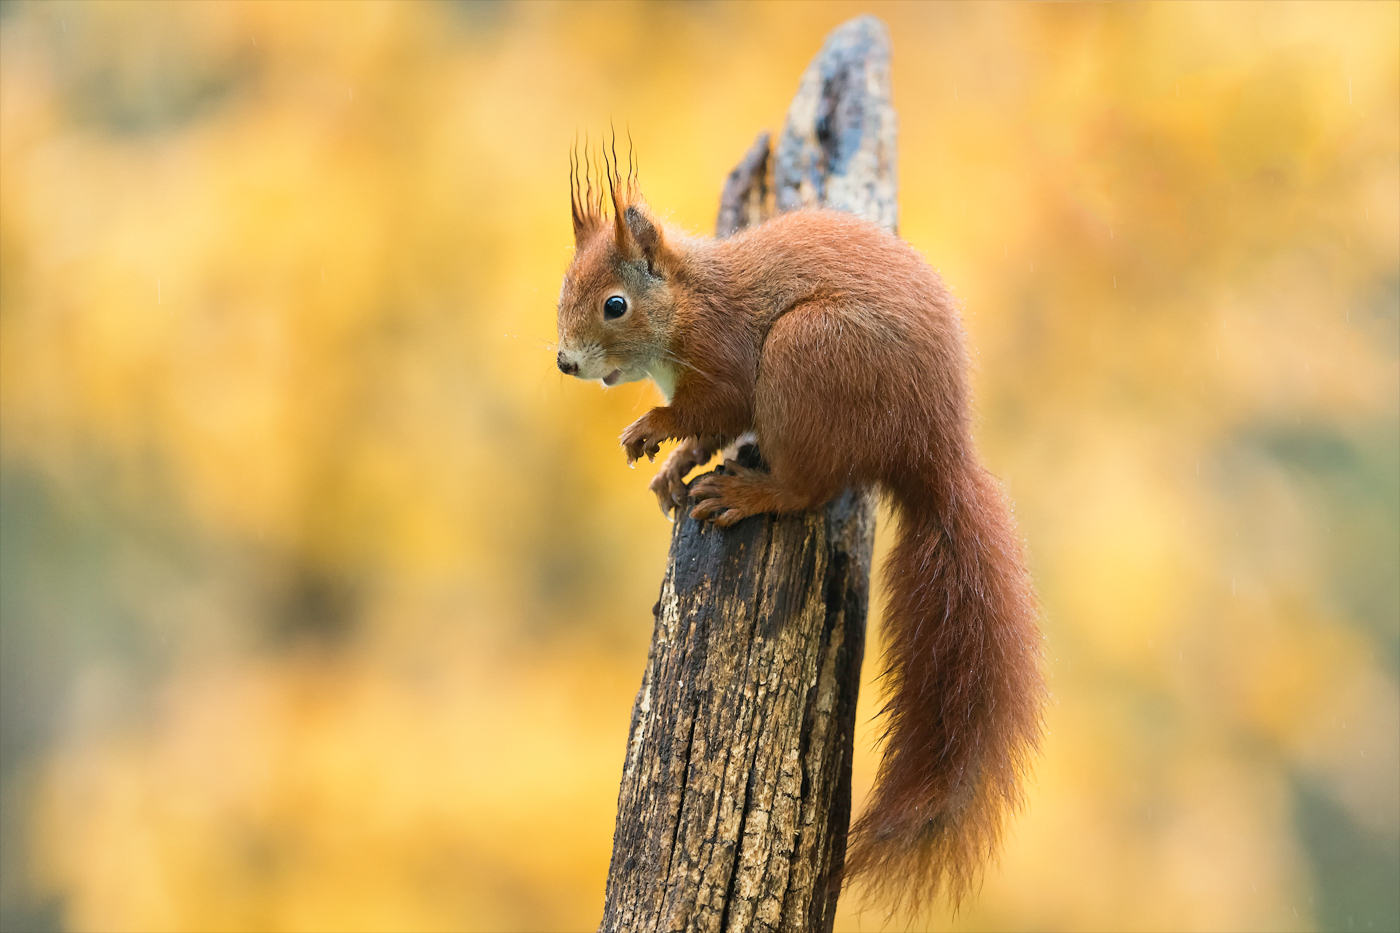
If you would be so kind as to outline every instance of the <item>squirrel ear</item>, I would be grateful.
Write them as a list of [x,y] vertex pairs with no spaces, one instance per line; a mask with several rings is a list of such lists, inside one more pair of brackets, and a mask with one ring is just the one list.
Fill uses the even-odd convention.
[[620,241],[625,237],[630,243],[619,242],[619,246],[636,257],[645,260],[650,275],[657,276],[664,260],[665,246],[661,229],[638,206],[628,206],[623,213],[622,218],[625,224],[619,224],[619,237]]

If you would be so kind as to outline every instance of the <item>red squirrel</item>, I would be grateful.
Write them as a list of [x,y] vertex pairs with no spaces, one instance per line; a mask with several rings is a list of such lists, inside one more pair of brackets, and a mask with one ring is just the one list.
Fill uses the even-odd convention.
[[[630,464],[672,438],[681,441],[650,485],[665,511],[689,507],[690,516],[725,528],[754,515],[819,508],[849,487],[876,488],[894,505],[900,534],[885,568],[889,693],[883,759],[868,807],[851,828],[843,879],[856,878],[916,909],[942,891],[955,904],[975,885],[1008,816],[1023,801],[1020,780],[1040,742],[1042,698],[1036,604],[1008,503],[998,484],[977,460],[970,434],[968,366],[957,306],[935,271],[901,239],[850,214],[817,209],[783,213],[725,239],[694,238],[663,227],[642,203],[632,172],[624,179],[609,167],[596,195],[586,172],[570,179],[575,251],[558,299],[558,366],[564,373],[610,386],[651,377],[668,400],[630,425],[620,438]],[[731,460],[686,488],[685,475],[728,444],[752,433],[767,470],[747,468]]]

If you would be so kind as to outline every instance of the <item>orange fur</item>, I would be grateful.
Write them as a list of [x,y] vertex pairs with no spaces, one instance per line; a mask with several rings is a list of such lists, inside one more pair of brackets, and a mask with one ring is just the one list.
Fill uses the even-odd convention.
[[[915,910],[940,892],[956,903],[971,890],[996,847],[1005,818],[1021,803],[1020,781],[1039,742],[1043,696],[1035,602],[1007,501],[976,458],[970,434],[966,354],[956,306],[936,273],[900,239],[851,215],[827,211],[789,212],[723,240],[687,237],[661,227],[642,206],[631,172],[623,183],[614,156],[606,172],[614,223],[605,223],[602,198],[584,200],[574,173],[576,254],[565,278],[559,304],[560,366],[586,378],[674,377],[669,404],[649,411],[621,436],[629,460],[652,454],[669,438],[685,442],[652,485],[665,508],[685,505],[684,473],[745,432],[754,432],[768,472],[730,467],[691,484],[692,516],[728,526],[753,514],[818,508],[848,487],[878,487],[897,509],[901,531],[884,573],[889,591],[884,755],[871,803],[853,826],[845,874]],[[629,310],[617,320],[604,319],[603,302],[623,295]]]

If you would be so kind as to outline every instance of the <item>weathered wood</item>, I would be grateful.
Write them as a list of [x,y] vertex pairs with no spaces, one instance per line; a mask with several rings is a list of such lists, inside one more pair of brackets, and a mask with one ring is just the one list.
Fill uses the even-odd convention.
[[727,178],[722,192],[716,227],[716,237],[727,237],[744,227],[760,223],[769,213],[767,176],[769,168],[770,146],[769,133],[763,130],[745,156]]
[[[822,510],[796,516],[755,516],[726,531],[683,518],[677,522],[644,679],[632,715],[601,931],[831,931],[851,807],[851,757],[869,585],[875,509],[870,495],[848,491]],[[895,229],[895,119],[889,98],[889,38],[881,21],[863,16],[836,29],[805,73],[772,158],[774,198],[767,197],[768,141],[764,133],[726,183],[717,227],[720,236],[759,221],[773,209],[825,206],[849,210]]]

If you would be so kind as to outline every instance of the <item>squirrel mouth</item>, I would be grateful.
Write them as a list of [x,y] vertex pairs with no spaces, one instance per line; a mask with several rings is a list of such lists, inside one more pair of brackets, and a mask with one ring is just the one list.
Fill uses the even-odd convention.
[[622,373],[620,369],[616,369],[604,376],[602,380],[603,384],[610,387],[617,384],[622,377]]

